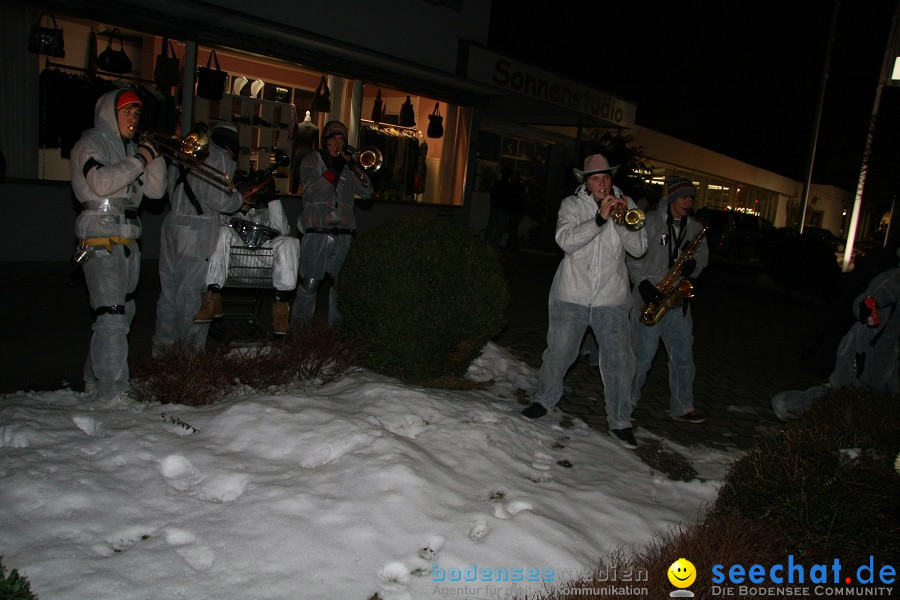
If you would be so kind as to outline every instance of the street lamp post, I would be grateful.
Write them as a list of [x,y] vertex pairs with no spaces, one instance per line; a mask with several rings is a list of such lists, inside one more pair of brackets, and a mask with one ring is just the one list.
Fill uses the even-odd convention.
[[865,144],[856,194],[851,214],[847,241],[845,245],[842,269],[844,273],[849,271],[859,215],[874,136],[874,130],[880,104],[883,87],[889,81],[891,68],[895,60],[897,49],[898,23],[900,16],[900,0],[898,0],[893,17],[883,59],[882,68],[876,91],[872,113]]

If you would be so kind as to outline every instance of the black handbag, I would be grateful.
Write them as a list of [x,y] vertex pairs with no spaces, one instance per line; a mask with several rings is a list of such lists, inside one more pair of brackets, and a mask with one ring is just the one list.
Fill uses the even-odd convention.
[[330,97],[331,93],[328,87],[326,77],[323,75],[317,88],[314,96],[312,100],[310,110],[318,112],[331,112],[331,106]]
[[[162,47],[162,51],[157,57],[154,72],[154,82],[159,89],[166,89],[178,85],[179,81],[180,63],[171,41],[164,37]],[[171,50],[171,56],[168,55]]]
[[[215,50],[212,50],[208,59],[205,67],[201,66],[198,70],[197,85],[197,95],[202,98],[209,100],[220,100],[224,95],[228,74],[227,72],[221,70]],[[211,61],[215,62],[215,69],[211,68]]]
[[399,120],[399,125],[408,127],[415,126],[416,124],[414,109],[409,94],[400,109]]
[[[118,27],[109,34],[107,49],[99,54],[97,60],[97,67],[102,70],[112,73],[121,74],[126,74],[131,72],[132,68],[132,62],[128,57],[124,50],[124,42]],[[113,39],[118,32],[120,45],[120,49],[116,50],[112,48]]]
[[439,103],[436,102],[433,112],[428,116],[429,120],[429,124],[427,128],[427,136],[431,138],[440,138],[444,135],[443,118],[440,113]]
[[[32,24],[29,37],[28,46],[28,50],[33,53],[62,58],[66,57],[65,56],[63,30],[59,28],[53,14],[45,11],[41,15],[36,23]],[[42,22],[45,15],[49,15],[52,22],[53,27],[43,27]]]
[[373,107],[371,115],[371,120],[377,123],[382,122],[384,114],[384,109],[381,91],[380,88],[377,92],[376,100],[375,98],[374,102]]

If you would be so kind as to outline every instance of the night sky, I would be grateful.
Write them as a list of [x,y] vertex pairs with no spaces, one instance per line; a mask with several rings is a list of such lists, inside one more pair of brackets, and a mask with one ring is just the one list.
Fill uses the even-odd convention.
[[[801,181],[805,180],[835,3],[826,0],[738,3],[695,0],[675,3],[599,2],[553,1],[542,6],[504,0],[493,0],[490,45],[499,51],[636,103],[638,124],[683,139]],[[867,128],[896,0],[841,1],[818,138],[813,181],[856,190]],[[883,95],[880,112],[896,133],[900,106],[900,89],[891,89]]]

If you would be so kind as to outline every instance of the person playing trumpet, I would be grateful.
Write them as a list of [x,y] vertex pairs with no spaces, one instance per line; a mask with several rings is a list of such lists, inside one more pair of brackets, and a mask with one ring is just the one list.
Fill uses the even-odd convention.
[[618,167],[611,167],[605,155],[595,154],[586,158],[583,170],[573,169],[576,179],[580,184],[573,194],[562,201],[558,214],[555,239],[565,254],[556,272],[549,295],[549,320],[546,349],[543,354],[534,401],[522,414],[530,418],[540,418],[552,410],[562,397],[565,374],[577,357],[585,331],[590,327],[599,343],[599,368],[604,387],[604,395],[609,432],[618,442],[630,449],[638,447],[631,428],[631,404],[630,393],[634,370],[630,318],[631,302],[625,256],[642,256],[647,251],[647,234],[642,228],[631,228],[610,218],[614,210],[636,208],[634,202],[612,185],[612,179]]
[[[695,371],[692,349],[692,317],[687,298],[680,308],[666,312],[657,325],[647,326],[639,320],[643,306],[660,303],[664,298],[656,286],[668,273],[690,242],[705,226],[690,215],[697,190],[690,180],[681,176],[671,176],[666,179],[667,193],[658,210],[647,215],[646,226],[649,243],[647,253],[641,258],[628,257],[627,262],[632,283],[634,315],[633,322],[636,366],[631,395],[632,408],[636,407],[661,339],[665,345],[668,359],[670,397],[669,414],[675,420],[697,424],[704,422],[706,418],[694,408],[693,387]],[[692,257],[682,263],[680,277],[697,278],[708,262],[708,246],[704,237]]]
[[133,90],[119,89],[103,94],[95,104],[94,127],[85,131],[71,151],[70,176],[73,191],[82,209],[75,222],[75,232],[81,243],[75,258],[82,265],[91,307],[94,313],[93,333],[84,369],[85,392],[95,392],[101,400],[111,400],[130,390],[128,363],[128,334],[135,311],[134,292],[138,282],[140,267],[140,248],[137,242],[143,230],[136,212],[144,196],[154,199],[162,198],[166,190],[165,162],[153,144],[144,142],[137,144],[133,139],[141,114],[143,102]]
[[299,281],[296,306],[291,316],[292,322],[297,323],[310,319],[315,311],[318,286],[327,274],[333,281],[329,297],[328,322],[334,326],[340,322],[337,300],[336,286],[340,270],[349,250],[356,228],[354,209],[357,197],[367,199],[373,195],[373,187],[368,176],[347,147],[348,128],[339,121],[330,121],[322,127],[322,148],[304,157],[300,165],[302,192],[302,212],[298,220],[298,229],[301,233]]
[[[168,346],[181,341],[194,350],[205,349],[210,321],[196,323],[194,317],[201,306],[201,296],[206,290],[206,279],[210,256],[215,250],[221,223],[225,214],[236,212],[244,203],[243,192],[238,189],[229,189],[225,181],[218,185],[205,176],[200,176],[192,169],[174,159],[169,167],[168,182],[170,209],[162,224],[159,268],[160,286],[155,331],[153,337],[153,354],[158,357]],[[231,123],[221,123],[208,134],[208,153],[201,161],[212,173],[221,172],[230,179],[234,175],[239,148],[238,131]],[[192,129],[192,133],[206,135],[206,123],[197,123]]]

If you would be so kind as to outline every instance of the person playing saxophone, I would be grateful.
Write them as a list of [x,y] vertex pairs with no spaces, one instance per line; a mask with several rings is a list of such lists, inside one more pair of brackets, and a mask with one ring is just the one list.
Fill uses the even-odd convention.
[[[666,179],[667,195],[660,203],[659,209],[646,215],[645,223],[648,239],[648,251],[640,259],[629,255],[626,260],[633,289],[632,325],[636,365],[632,387],[632,410],[636,407],[661,338],[665,345],[668,357],[670,400],[669,414],[675,420],[695,424],[705,422],[705,417],[694,408],[693,389],[695,374],[692,346],[693,341],[692,318],[688,301],[664,314],[657,324],[649,326],[639,321],[643,306],[659,305],[664,296],[656,286],[664,279],[693,239],[703,230],[704,225],[689,215],[697,192],[690,179],[679,176],[671,176]],[[683,262],[679,278],[696,278],[708,263],[708,246],[703,236],[693,255]]]

